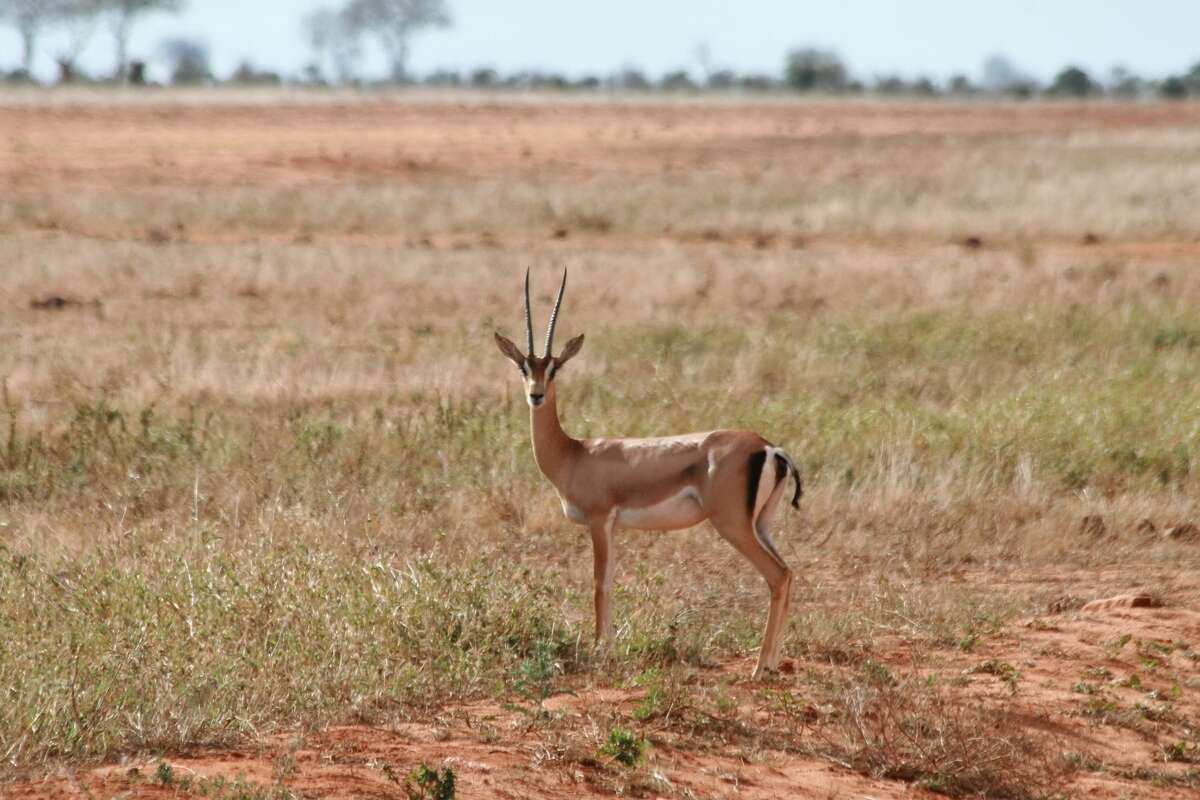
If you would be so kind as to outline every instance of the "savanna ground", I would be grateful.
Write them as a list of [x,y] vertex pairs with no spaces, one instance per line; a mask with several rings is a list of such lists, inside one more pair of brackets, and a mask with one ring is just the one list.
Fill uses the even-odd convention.
[[[1188,796],[1200,787],[1200,212],[1200,105],[498,100],[488,98],[56,93],[0,96],[0,643],[0,795],[7,797],[445,797],[451,772],[460,797],[1161,797]],[[780,514],[775,539],[798,576],[780,677],[749,679],[767,600],[762,580],[710,530],[618,535],[617,642],[608,655],[591,649],[590,550],[533,464],[515,371],[492,345],[493,329],[521,338],[520,281],[533,268],[535,319],[543,325],[561,267],[572,270],[559,338],[586,331],[587,346],[560,379],[565,426],[576,434],[658,434],[746,426],[789,448],[806,475],[802,511]],[[1083,603],[1133,593],[1138,602]]]

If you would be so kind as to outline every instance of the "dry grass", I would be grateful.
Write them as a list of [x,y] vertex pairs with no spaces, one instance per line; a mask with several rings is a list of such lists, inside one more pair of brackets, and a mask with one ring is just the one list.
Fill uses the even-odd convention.
[[[1171,128],[1127,132],[952,136],[931,151],[928,137],[791,140],[714,143],[695,160],[660,172],[650,170],[677,151],[680,143],[639,144],[625,168],[638,173],[636,180],[598,168],[567,180],[535,173],[513,181],[510,173],[472,177],[403,167],[408,156],[394,155],[398,165],[344,164],[340,157],[313,155],[315,163],[284,161],[287,170],[314,169],[324,183],[341,168],[353,173],[350,179],[317,188],[271,185],[247,186],[207,185],[232,168],[225,160],[194,164],[205,184],[183,189],[166,176],[119,196],[87,185],[70,194],[41,190],[33,176],[19,178],[34,188],[0,204],[0,230],[51,229],[106,239],[230,239],[266,237],[384,236],[411,243],[448,233],[480,242],[482,236],[544,239],[557,230],[601,236],[649,239],[736,237],[791,242],[797,237],[844,237],[948,242],[970,234],[1013,245],[1039,239],[1076,241],[1089,232],[1117,241],[1194,240],[1193,195],[1200,171],[1192,161],[1193,133]],[[399,172],[391,182],[372,179],[371,170]],[[464,157],[485,159],[478,142]],[[122,180],[122,175],[101,174],[95,180]],[[561,154],[566,165],[578,157],[574,151]]]
[[[588,332],[588,347],[562,380],[567,428],[578,434],[649,434],[748,426],[789,447],[806,474],[805,510],[782,521],[784,554],[803,575],[786,644],[790,656],[846,667],[837,754],[857,768],[965,795],[1029,797],[1046,788],[1019,769],[1043,743],[1012,732],[985,744],[963,733],[989,721],[910,680],[878,687],[858,667],[896,640],[937,650],[992,635],[1018,612],[1044,607],[1055,587],[1013,594],[984,580],[951,586],[946,577],[970,570],[993,577],[1064,565],[1195,568],[1195,546],[1160,532],[1198,518],[1196,352],[1200,345],[1196,132],[1186,119],[1131,127],[879,136],[868,141],[834,132],[731,143],[722,115],[671,164],[663,149],[603,134],[613,171],[584,176],[548,156],[543,171],[514,167],[500,176],[443,167],[399,177],[304,175],[290,187],[211,177],[198,186],[148,187],[137,163],[109,189],[63,173],[0,201],[6,288],[0,296],[0,374],[4,387],[0,456],[0,639],[13,644],[0,654],[0,754],[8,768],[233,740],[296,723],[403,718],[455,697],[503,696],[566,674],[627,681],[649,669],[704,665],[755,646],[764,598],[760,581],[711,534],[626,535],[620,559],[617,654],[600,666],[588,649],[590,587],[585,540],[565,522],[528,452],[526,413],[489,333],[520,326],[519,274],[532,264],[542,310],[561,266],[572,271],[562,330]],[[54,164],[24,130],[9,129],[8,147]],[[176,133],[146,145],[187,161]],[[30,307],[54,295],[70,301],[57,311]]]
[[1069,765],[1062,761],[1050,736],[1032,734],[1022,720],[995,709],[975,707],[921,685],[872,687],[868,684],[846,687],[844,716],[846,764],[882,777],[914,781],[939,793],[957,797],[1027,798],[1053,796],[1070,775]]

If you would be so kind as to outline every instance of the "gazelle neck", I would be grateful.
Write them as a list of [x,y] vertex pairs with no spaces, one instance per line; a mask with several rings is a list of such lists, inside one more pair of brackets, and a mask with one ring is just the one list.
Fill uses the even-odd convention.
[[565,473],[580,445],[578,441],[567,435],[561,426],[557,410],[556,392],[552,384],[547,390],[544,402],[539,407],[530,407],[531,436],[535,459],[540,470],[557,488],[565,477]]

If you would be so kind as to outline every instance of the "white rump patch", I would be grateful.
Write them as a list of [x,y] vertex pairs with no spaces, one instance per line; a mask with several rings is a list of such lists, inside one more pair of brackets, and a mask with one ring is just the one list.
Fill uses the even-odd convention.
[[778,462],[775,456],[779,452],[778,448],[767,446],[766,451],[766,456],[759,479],[753,517],[756,521],[766,506],[780,479]]
[[769,526],[786,484],[787,468],[783,468],[783,475],[780,474],[780,466],[775,454],[781,453],[779,448],[767,446],[766,456],[758,486],[753,522],[754,533],[759,542],[782,566],[786,565],[775,546],[769,531]]

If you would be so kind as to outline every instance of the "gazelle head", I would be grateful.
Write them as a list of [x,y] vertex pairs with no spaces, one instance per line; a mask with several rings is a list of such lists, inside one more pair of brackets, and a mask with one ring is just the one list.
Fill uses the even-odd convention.
[[556,323],[566,285],[566,270],[564,269],[562,281],[549,322],[546,339],[544,356],[538,357],[535,352],[530,302],[528,269],[525,278],[525,316],[528,346],[526,355],[510,340],[496,331],[495,338],[500,351],[516,365],[521,372],[526,398],[531,408],[539,408],[554,391],[554,379],[565,363],[580,351],[584,340],[582,333],[570,340],[560,355],[556,357],[551,354]]

